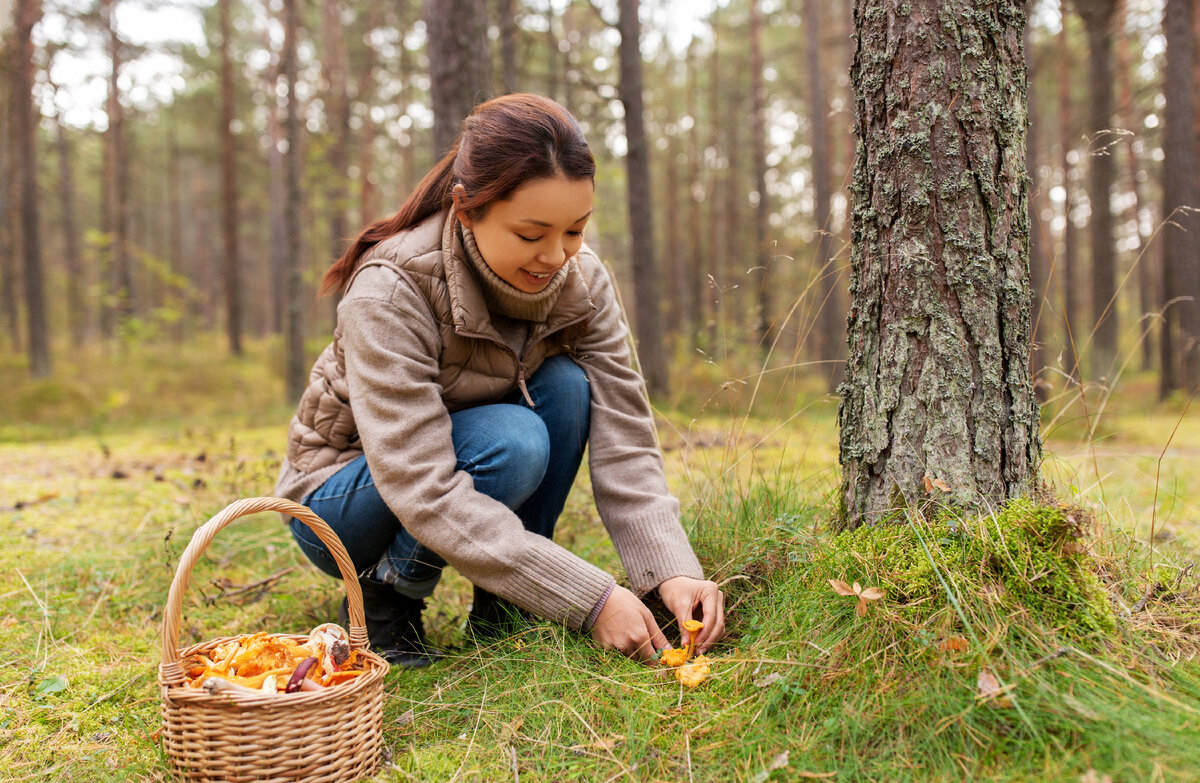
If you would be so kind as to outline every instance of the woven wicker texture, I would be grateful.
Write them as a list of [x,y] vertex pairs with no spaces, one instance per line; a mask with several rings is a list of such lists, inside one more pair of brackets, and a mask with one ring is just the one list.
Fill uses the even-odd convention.
[[[369,775],[376,767],[382,746],[382,711],[383,679],[389,664],[368,650],[361,593],[354,568],[342,544],[327,524],[304,506],[277,498],[254,498],[234,502],[198,529],[182,556],[168,595],[162,627],[162,662],[159,667],[164,747],[177,773],[186,779],[201,781],[304,781],[315,783],[358,780]],[[271,510],[294,516],[312,529],[332,553],[343,577],[349,605],[351,642],[369,673],[323,691],[276,694],[209,693],[186,685],[181,661],[196,652],[209,652],[232,637],[223,637],[182,649],[178,647],[182,603],[194,566],[217,533],[239,517]],[[304,635],[277,634],[282,637],[304,640]]]

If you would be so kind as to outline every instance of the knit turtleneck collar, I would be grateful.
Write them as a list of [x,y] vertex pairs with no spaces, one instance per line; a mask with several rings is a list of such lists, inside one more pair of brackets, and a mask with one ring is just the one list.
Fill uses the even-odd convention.
[[564,264],[555,274],[544,289],[533,294],[521,291],[498,276],[488,265],[479,251],[472,231],[459,223],[459,230],[470,267],[479,283],[489,310],[511,318],[543,323],[549,315],[567,279],[568,265]]

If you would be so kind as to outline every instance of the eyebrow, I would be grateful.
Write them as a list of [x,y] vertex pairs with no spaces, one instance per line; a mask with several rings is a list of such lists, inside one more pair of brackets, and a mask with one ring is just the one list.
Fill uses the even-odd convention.
[[[542,221],[530,218],[526,218],[518,222],[533,224],[540,227],[544,227],[548,228],[553,227],[552,224]],[[593,210],[589,210],[585,215],[572,222],[571,225],[581,222],[586,219],[592,214]]]

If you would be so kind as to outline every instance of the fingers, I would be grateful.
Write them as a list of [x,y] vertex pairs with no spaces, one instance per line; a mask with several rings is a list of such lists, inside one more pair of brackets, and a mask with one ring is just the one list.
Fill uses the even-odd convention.
[[725,631],[724,608],[724,595],[718,588],[711,591],[706,591],[701,600],[703,615],[704,628],[698,641],[698,648],[701,653],[706,653],[718,641],[723,637]]

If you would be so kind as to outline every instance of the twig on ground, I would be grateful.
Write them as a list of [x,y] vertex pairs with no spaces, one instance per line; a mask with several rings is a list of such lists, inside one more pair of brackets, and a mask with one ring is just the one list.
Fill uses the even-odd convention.
[[287,574],[293,571],[296,567],[288,567],[255,582],[240,586],[234,584],[231,580],[224,578],[213,580],[212,584],[223,592],[215,596],[205,598],[205,602],[209,605],[213,605],[218,600],[232,598],[254,592],[249,600],[254,601],[259,599],[273,588]]

